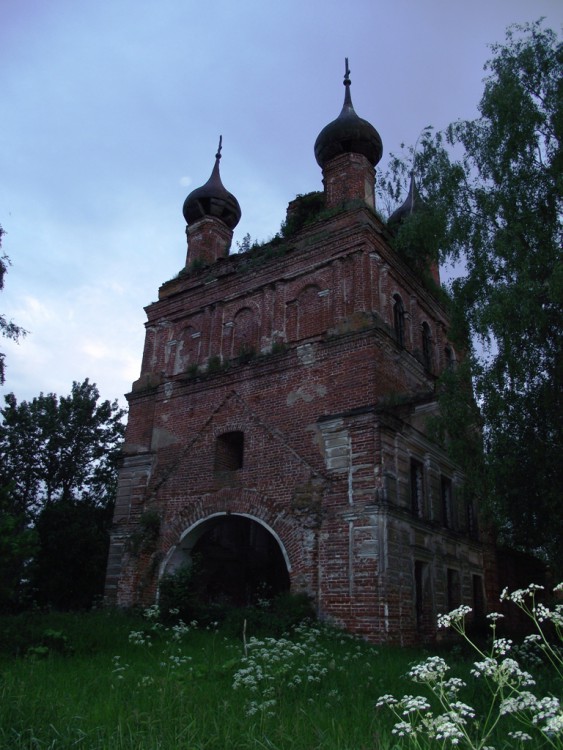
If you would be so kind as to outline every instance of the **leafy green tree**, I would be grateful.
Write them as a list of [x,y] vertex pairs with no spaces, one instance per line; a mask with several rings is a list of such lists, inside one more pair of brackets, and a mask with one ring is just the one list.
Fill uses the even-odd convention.
[[38,604],[48,604],[58,609],[89,609],[103,593],[109,545],[109,531],[113,514],[113,502],[105,506],[96,505],[91,499],[77,500],[58,500],[45,507],[38,516],[35,530],[37,537],[37,549],[30,572],[30,595]]
[[483,419],[489,505],[503,542],[544,556],[559,572],[563,571],[563,508],[559,494],[563,485],[561,400],[563,295],[562,229],[563,207],[563,44],[556,34],[539,22],[508,28],[505,43],[493,45],[477,120],[455,122],[442,132],[425,129],[416,150],[412,148],[408,159],[394,159],[382,185],[395,197],[414,166],[421,197],[419,208],[402,224],[395,239],[397,249],[411,259],[424,248],[423,255],[463,264],[464,274],[452,283],[451,290],[457,318],[465,323],[475,345],[474,384]]
[[7,608],[12,608],[16,602],[20,603],[24,598],[24,582],[25,574],[37,550],[37,534],[35,529],[28,526],[25,516],[15,511],[11,505],[8,488],[0,487],[0,569],[2,573],[0,577],[0,611]]
[[[0,313],[0,334],[4,337],[14,340],[17,340],[26,334],[25,330],[11,321],[6,319],[4,315]],[[0,253],[0,292],[4,287],[4,278],[10,262],[7,255]],[[5,354],[0,351],[0,385],[4,384],[5,376]],[[0,225],[0,249],[2,242],[2,238],[4,231]]]
[[[12,577],[21,579],[25,569],[37,600],[64,607],[83,606],[101,592],[107,552],[107,536],[115,494],[120,447],[124,433],[123,412],[116,402],[104,401],[99,403],[99,389],[87,379],[82,383],[73,383],[71,394],[65,397],[42,393],[31,401],[18,403],[13,393],[5,396],[5,407],[1,409],[0,438],[0,525],[13,529],[13,539],[18,541],[16,547],[0,548],[7,565],[11,554],[11,570],[19,572]],[[30,535],[38,547],[29,558]],[[12,583],[11,590],[18,588]]]

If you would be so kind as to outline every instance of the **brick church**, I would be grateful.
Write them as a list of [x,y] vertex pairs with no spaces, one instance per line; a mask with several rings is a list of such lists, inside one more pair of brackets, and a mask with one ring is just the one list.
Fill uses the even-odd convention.
[[[325,189],[291,201],[282,233],[267,244],[230,255],[233,231],[242,214],[237,200],[222,184],[219,167],[221,144],[209,180],[186,198],[183,208],[188,244],[186,264],[178,276],[160,286],[158,300],[147,307],[146,337],[140,376],[128,394],[129,414],[107,572],[106,600],[118,606],[149,605],[158,598],[159,579],[198,558],[200,591],[208,601],[247,605],[266,593],[307,591],[321,617],[376,642],[414,643],[434,638],[436,615],[462,603],[483,610],[485,552],[479,538],[474,503],[464,495],[461,469],[428,437],[427,422],[437,409],[437,378],[461,356],[448,337],[449,321],[439,295],[391,246],[393,227],[417,207],[413,183],[405,202],[385,224],[375,212],[375,167],[382,155],[382,140],[374,127],[356,114],[351,100],[349,72],[346,68],[344,105],[338,117],[321,131],[313,148]],[[428,275],[439,283],[438,266],[429,263]]]

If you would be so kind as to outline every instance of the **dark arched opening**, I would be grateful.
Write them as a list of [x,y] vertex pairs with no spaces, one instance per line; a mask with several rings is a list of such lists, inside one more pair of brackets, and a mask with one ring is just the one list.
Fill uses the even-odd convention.
[[194,583],[203,602],[239,606],[255,603],[260,599],[270,598],[281,592],[289,590],[290,584],[288,569],[278,541],[263,525],[245,516],[225,515],[210,519],[204,526],[203,531],[191,549],[190,556],[194,565]]

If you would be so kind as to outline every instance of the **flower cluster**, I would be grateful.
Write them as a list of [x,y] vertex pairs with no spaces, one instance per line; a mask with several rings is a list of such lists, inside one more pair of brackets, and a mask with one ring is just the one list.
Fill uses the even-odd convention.
[[[496,625],[503,616],[495,612],[488,616],[491,632],[491,646],[488,653],[484,652],[468,637],[465,626],[465,618],[471,611],[470,607],[462,606],[438,618],[438,627],[454,629],[479,656],[470,673],[472,677],[482,683],[481,693],[488,695],[489,704],[483,717],[478,717],[475,709],[459,699],[459,693],[468,686],[461,678],[447,676],[450,667],[442,657],[433,656],[412,667],[407,675],[412,681],[425,686],[432,696],[432,702],[423,696],[406,695],[399,699],[389,694],[384,695],[377,701],[376,706],[389,708],[397,719],[392,731],[397,737],[410,739],[419,748],[433,748],[439,742],[472,749],[487,750],[492,747],[486,743],[498,732],[518,743],[530,742],[534,740],[556,747],[563,746],[563,711],[559,699],[550,695],[540,698],[530,691],[536,684],[532,674],[520,666],[515,656],[528,655],[527,662],[531,668],[551,664],[559,678],[563,676],[563,659],[561,647],[554,645],[541,627],[545,622],[550,624],[561,642],[562,638],[563,606],[557,603],[552,609],[542,602],[536,602],[536,596],[544,588],[534,584],[513,592],[504,591],[500,600],[513,603],[529,616],[538,632],[526,638],[522,646],[516,647],[512,640],[497,636]],[[525,726],[528,731],[511,727],[510,722]],[[563,591],[563,584],[559,584],[554,591]]]
[[463,624],[465,617],[472,611],[470,607],[463,605],[453,610],[446,614],[438,615],[437,622],[439,628],[449,628],[457,624]]
[[279,691],[292,690],[321,682],[331,668],[329,652],[319,644],[320,630],[308,627],[295,629],[295,639],[284,637],[277,639],[269,637],[261,639],[253,637],[248,640],[247,654],[242,660],[242,665],[236,672],[233,679],[233,689],[247,691],[251,697],[246,706],[246,714],[250,716],[260,711],[267,716],[273,715]]
[[151,635],[143,631],[131,631],[128,638],[130,643],[140,646],[146,646],[151,647],[152,645]]

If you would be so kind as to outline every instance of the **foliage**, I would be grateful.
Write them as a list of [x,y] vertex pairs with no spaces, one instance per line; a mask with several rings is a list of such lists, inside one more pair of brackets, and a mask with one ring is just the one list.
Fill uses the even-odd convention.
[[[0,335],[9,339],[16,341],[27,333],[24,329],[11,321],[6,319],[4,315],[0,314]],[[10,263],[8,256],[0,252],[0,292],[4,287],[4,278]],[[0,352],[0,386],[5,382],[5,357],[4,353]],[[0,224],[0,249],[2,242],[2,238],[4,231]]]
[[99,393],[97,387],[86,379],[82,384],[74,382],[70,396],[59,397],[55,394],[41,394],[30,402],[23,401],[19,405],[13,393],[4,396],[6,405],[0,412],[2,419],[0,426],[0,483],[7,488],[14,507],[33,518],[46,506],[58,501],[88,500],[98,506],[106,506],[114,498],[116,477],[115,472],[124,430],[122,420],[124,412],[116,402],[104,401],[98,405]]
[[129,547],[132,553],[136,555],[143,551],[153,550],[160,532],[161,520],[160,515],[156,509],[151,508],[144,511],[139,518],[139,528],[131,536],[129,540]]
[[494,45],[477,120],[455,122],[443,132],[424,131],[409,160],[394,159],[384,184],[394,195],[414,165],[424,207],[404,221],[397,237],[398,245],[423,248],[423,255],[464,264],[465,274],[452,283],[451,291],[461,329],[466,325],[479,354],[474,373],[476,393],[483,416],[489,497],[502,542],[543,555],[557,570],[563,570],[563,513],[559,493],[563,477],[561,400],[563,293],[563,264],[561,260],[563,197],[563,45],[556,35],[540,22],[508,28],[505,45]]
[[[383,683],[395,686],[414,654],[408,650],[378,649],[341,632],[323,628],[299,631],[272,640],[264,636],[264,647],[248,645],[247,655],[264,663],[266,678],[278,670],[281,675],[274,711],[258,706],[256,712],[247,717],[252,702],[263,703],[247,685],[232,689],[238,673],[247,668],[241,638],[232,639],[213,627],[205,628],[187,623],[164,627],[154,620],[151,607],[143,618],[100,612],[65,615],[36,615],[27,619],[33,631],[22,652],[41,646],[46,629],[63,632],[73,650],[65,655],[51,648],[45,658],[2,659],[0,715],[0,749],[16,750],[33,747],[79,747],[130,750],[158,747],[163,750],[219,748],[298,750],[323,747],[327,750],[357,750],[361,748],[391,748],[386,739],[392,721],[375,721],[373,705]],[[308,680],[307,664],[316,668]],[[0,620],[0,642],[6,622]]]
[[[463,678],[449,676],[450,667],[442,657],[432,656],[409,669],[408,678],[427,689],[428,696],[406,695],[399,699],[387,694],[378,699],[377,707],[388,706],[397,720],[392,732],[410,746],[421,749],[447,743],[470,750],[485,750],[496,735],[508,738],[514,743],[534,742],[533,747],[563,747],[563,709],[558,698],[551,694],[540,698],[533,692],[537,680],[516,661],[513,640],[498,636],[497,623],[503,616],[495,612],[489,615],[492,637],[488,652],[482,649],[467,635],[466,620],[472,609],[463,606],[438,618],[438,627],[453,629],[477,655],[478,661],[474,662],[469,676],[480,684],[473,693],[483,692],[488,697],[486,709],[480,717],[476,708],[459,699],[468,685]],[[537,601],[537,594],[543,587],[532,584],[526,589],[509,593],[505,590],[500,598],[516,604],[530,619],[536,632],[526,639],[527,645],[534,644],[537,650],[535,660],[540,669],[553,669],[554,686],[560,685],[563,675],[563,605],[557,603],[552,609]],[[555,590],[563,590],[562,583]]]
[[243,631],[253,636],[261,636],[266,635],[279,637],[301,623],[314,621],[316,617],[311,600],[306,594],[293,594],[289,592],[282,592],[271,598],[260,599],[256,605],[228,609],[223,624],[224,630],[233,635],[240,635]]
[[309,224],[317,220],[325,207],[325,198],[323,192],[317,191],[302,195],[298,195],[291,205],[292,210],[290,215],[282,225],[281,230],[282,237],[288,238],[294,235]]
[[124,413],[115,402],[100,402],[98,389],[86,379],[82,384],[74,382],[70,396],[58,398],[54,393],[18,403],[13,393],[5,396],[6,406],[0,410],[0,525],[13,530],[11,542],[0,547],[2,562],[11,573],[7,590],[3,592],[0,606],[23,602],[19,596],[24,579],[38,601],[63,606],[90,606],[95,594],[100,594],[107,551],[107,536],[116,486],[118,457],[124,430],[122,419]]
[[246,233],[241,241],[237,241],[238,253],[244,253],[252,250],[259,246],[259,244],[256,240],[252,240],[250,233]]
[[237,354],[237,360],[239,364],[247,364],[257,357],[257,353],[255,347],[245,341],[240,347]]
[[205,611],[195,584],[198,568],[198,561],[194,560],[190,565],[184,565],[172,573],[166,574],[161,578],[159,586],[159,607],[164,623],[181,620],[189,623],[195,619],[200,620],[204,618]]
[[[234,747],[244,749],[308,750],[316,747],[328,750],[400,750],[409,740],[392,733],[394,722],[391,711],[373,709],[380,695],[405,690],[405,674],[411,671],[421,677],[432,671],[416,669],[411,665],[428,656],[427,652],[371,645],[348,634],[319,625],[293,629],[280,636],[249,637],[246,644],[215,627],[186,622],[162,625],[157,607],[150,607],[142,617],[107,611],[65,614],[26,614],[0,620],[0,650],[2,665],[0,712],[0,749],[82,746],[118,750]],[[561,682],[543,660],[540,666],[527,667],[543,694],[559,694]],[[507,723],[516,716],[507,712],[488,742],[498,750],[521,747],[517,740],[506,735]],[[489,683],[480,677],[481,689],[468,698],[477,715],[485,716],[490,704]],[[452,649],[447,662],[465,680],[474,666]],[[496,657],[501,663],[505,657],[497,652],[507,646],[497,637]],[[441,661],[435,656],[428,664],[438,673]],[[456,746],[448,741],[432,743],[431,748]],[[542,747],[540,730],[532,730],[541,741],[529,747]],[[544,702],[545,710],[553,712],[554,702]],[[561,747],[558,734],[553,745]],[[8,657],[16,652],[25,658]],[[48,651],[42,659],[40,648]]]
[[44,507],[38,517],[35,525],[38,547],[29,570],[29,586],[30,594],[38,605],[49,605],[61,610],[76,609],[89,609],[103,594],[109,545],[108,531],[111,525],[113,513],[113,502],[101,507],[90,499],[77,500],[58,500]]
[[212,602],[207,603],[202,596],[200,583],[201,562],[197,557],[188,565],[184,565],[177,570],[162,577],[159,586],[159,616],[164,624],[181,621],[188,622],[197,621],[200,625],[221,624],[222,629],[230,635],[239,636],[244,632],[250,636],[263,635],[280,636],[293,627],[305,621],[314,621],[315,613],[310,598],[305,594],[293,594],[289,592],[282,592],[272,597],[264,595],[254,604],[240,607]]
[[218,355],[213,355],[208,359],[206,372],[209,374],[216,374],[221,372],[224,370],[224,366],[220,356]]
[[29,568],[29,564],[37,550],[38,541],[36,528],[29,528],[25,514],[14,509],[10,503],[9,491],[7,487],[0,487],[0,569],[2,573],[0,577],[0,610],[10,602],[22,601],[24,594],[24,577]]

